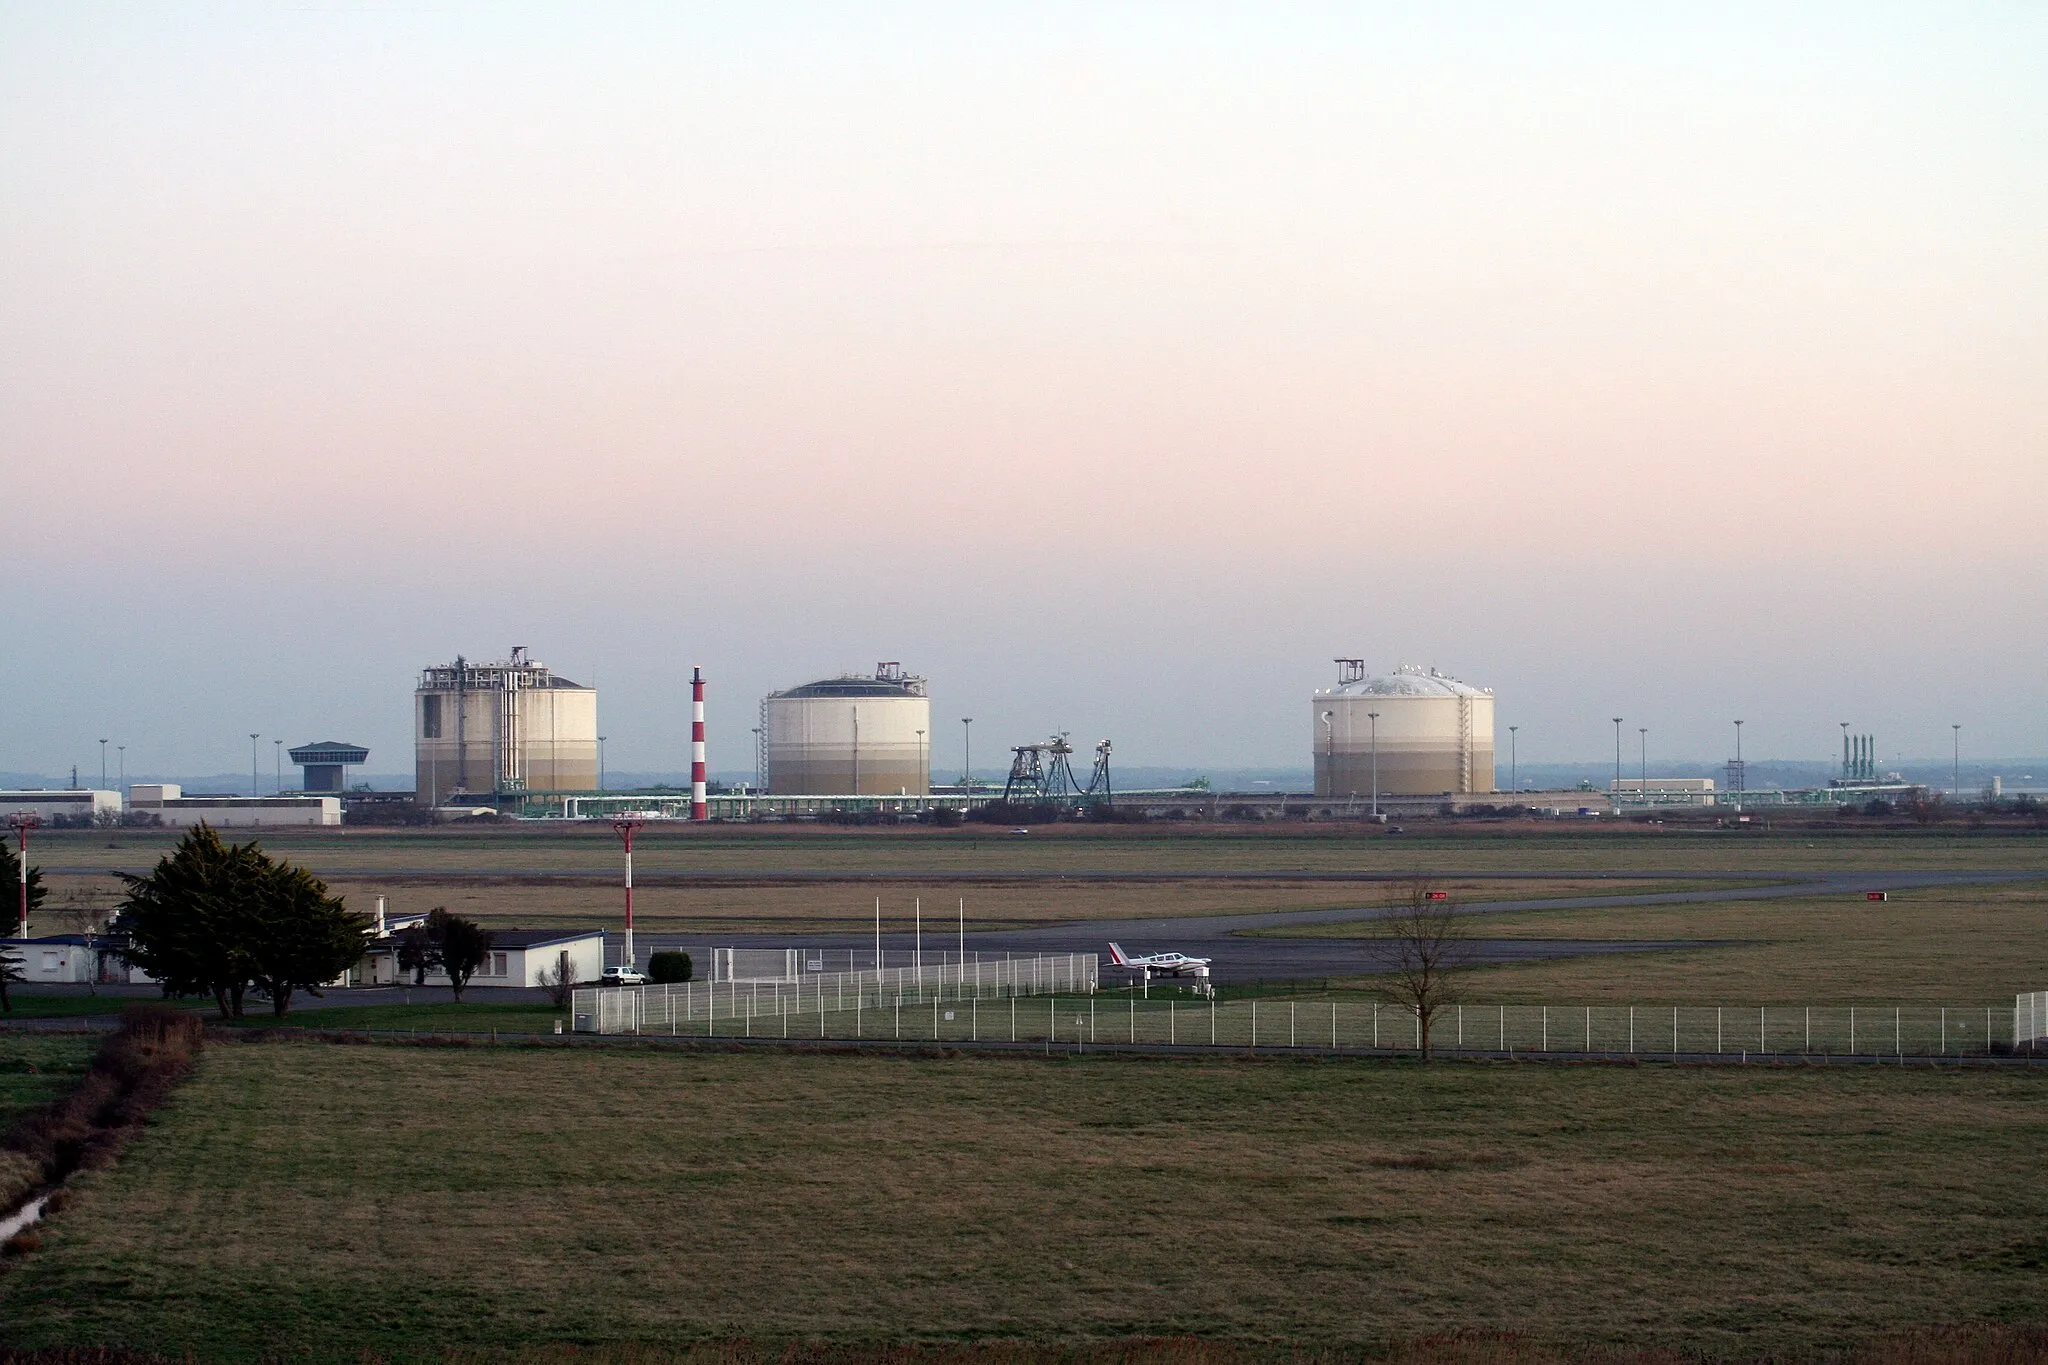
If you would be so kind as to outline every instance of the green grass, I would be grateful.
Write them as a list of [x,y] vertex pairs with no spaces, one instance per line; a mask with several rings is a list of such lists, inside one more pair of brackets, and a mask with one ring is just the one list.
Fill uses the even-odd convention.
[[[0,1140],[28,1112],[55,1100],[82,1081],[99,1040],[98,1036],[0,1031]],[[40,1182],[41,1170],[37,1163],[13,1150],[0,1145],[0,1210],[11,1209]]]
[[37,1252],[0,1278],[0,1314],[13,1346],[119,1344],[197,1358],[355,1360],[364,1352],[437,1360],[447,1348],[746,1337],[842,1341],[1003,1336],[1046,1342],[1164,1333],[1304,1343],[1360,1342],[1461,1329],[1517,1331],[1539,1341],[1653,1344],[1742,1356],[1810,1350],[1925,1323],[2042,1321],[2048,1196],[2037,1162],[2048,1136],[2048,1075],[1924,1069],[1765,1070],[1484,1065],[694,1054],[625,1049],[341,1047],[271,1043],[220,1046],[115,1168],[88,1176]]
[[378,1005],[320,1008],[293,1008],[281,1021],[266,1010],[252,1009],[244,1019],[234,1022],[230,1027],[263,1029],[346,1030],[415,1030],[421,1033],[487,1033],[495,1029],[502,1034],[552,1034],[556,1020],[566,1020],[566,1012],[535,1003],[461,1002]]
[[[21,1019],[107,1017],[117,1016],[130,1005],[164,1003],[154,990],[146,994],[86,993],[82,987],[75,993],[68,991],[62,994],[27,993],[18,989],[11,994],[12,1014],[0,1015],[0,1020],[11,1018]],[[191,1005],[195,1002],[169,1002],[167,1003]]]
[[1722,940],[1725,946],[1643,954],[1571,958],[1477,970],[1469,980],[1468,1000],[1597,1003],[1913,1003],[2010,1005],[2014,993],[2039,988],[2048,951],[2048,882],[1931,888],[1895,893],[1888,903],[1867,902],[1860,895],[1522,913],[1476,919],[1471,931],[1484,937],[1634,940]]

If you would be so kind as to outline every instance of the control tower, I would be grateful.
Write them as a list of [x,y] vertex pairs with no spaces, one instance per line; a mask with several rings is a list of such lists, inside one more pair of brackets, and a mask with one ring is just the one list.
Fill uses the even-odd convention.
[[303,774],[302,790],[309,793],[340,793],[345,791],[345,768],[365,763],[368,751],[365,747],[332,741],[322,741],[288,750],[292,763],[302,766]]

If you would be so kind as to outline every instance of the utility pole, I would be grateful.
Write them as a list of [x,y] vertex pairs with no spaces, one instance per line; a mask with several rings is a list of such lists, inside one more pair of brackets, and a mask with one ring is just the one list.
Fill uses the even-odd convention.
[[1614,785],[1615,801],[1619,801],[1620,792],[1622,753],[1622,729],[1623,717],[1617,716],[1612,719],[1615,727],[1615,752]]
[[971,746],[971,726],[973,718],[964,716],[961,722],[963,726],[963,753],[964,751],[962,785],[967,795],[971,797],[972,791]]
[[1959,740],[1961,724],[1952,724],[1952,797],[1959,799],[1960,788],[1959,775]]
[[102,738],[98,741],[101,751],[100,757],[101,763],[101,790],[107,789],[107,747],[109,742],[107,738]]
[[275,783],[277,793],[281,795],[283,790],[282,785],[282,739],[274,739],[275,751]]
[[260,766],[260,749],[257,743],[260,737],[259,732],[252,732],[248,735],[252,741],[252,786],[251,793],[252,799],[260,796],[260,780],[259,776]]
[[1639,785],[1639,791],[1644,801],[1648,803],[1647,764],[1647,727],[1639,727],[1639,734],[1641,747],[1640,758],[1641,763]]
[[1519,792],[1518,777],[1518,755],[1516,746],[1518,725],[1509,726],[1511,745],[1511,791]]

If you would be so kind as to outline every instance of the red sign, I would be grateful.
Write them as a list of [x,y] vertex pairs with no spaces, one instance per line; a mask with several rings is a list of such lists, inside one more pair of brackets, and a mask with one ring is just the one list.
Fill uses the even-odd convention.
[[1888,892],[1884,891],[1870,891],[1866,893],[1866,900],[1874,902],[1888,901]]
[[1426,898],[1431,901],[1438,901],[1447,900],[1449,896],[1448,892],[1440,890],[1431,890],[1426,893]]

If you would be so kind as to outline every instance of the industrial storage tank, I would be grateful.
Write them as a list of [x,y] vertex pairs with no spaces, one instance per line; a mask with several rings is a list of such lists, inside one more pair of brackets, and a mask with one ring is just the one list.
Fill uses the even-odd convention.
[[872,675],[843,675],[772,693],[761,703],[766,788],[771,795],[928,795],[929,787],[930,710],[925,679],[905,674],[897,663],[883,662]]
[[1388,675],[1367,677],[1362,659],[1340,659],[1338,687],[1312,695],[1315,790],[1322,797],[1369,796],[1374,789],[1375,748],[1378,792],[1383,795],[1431,795],[1495,791],[1494,700],[1492,692],[1430,669],[1404,664]]
[[515,646],[507,660],[479,664],[462,658],[422,670],[415,694],[416,802],[435,805],[454,797],[506,797],[533,792],[592,791],[598,782],[596,691],[555,674],[544,664],[528,659],[524,646]]

